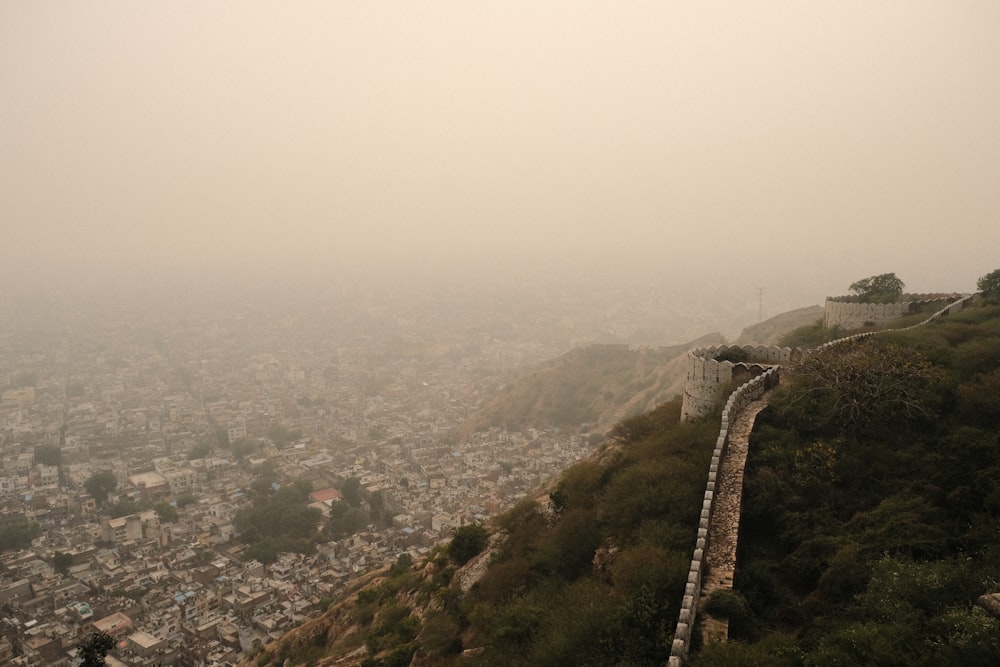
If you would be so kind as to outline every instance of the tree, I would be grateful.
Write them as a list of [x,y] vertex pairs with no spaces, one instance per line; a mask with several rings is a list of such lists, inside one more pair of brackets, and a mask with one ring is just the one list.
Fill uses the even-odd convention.
[[977,288],[987,300],[994,301],[1000,300],[1000,269],[997,269],[987,274],[980,277],[977,283]]
[[113,473],[109,471],[103,471],[94,474],[84,482],[84,486],[88,493],[99,503],[106,503],[109,493],[116,489],[117,481]]
[[56,551],[53,557],[53,567],[56,572],[63,575],[68,574],[70,566],[73,564],[73,559],[72,555],[67,553]]
[[40,533],[40,526],[36,523],[27,523],[23,522],[6,525],[0,528],[0,551],[11,549],[23,548],[31,543]]
[[340,489],[343,501],[352,506],[357,507],[361,505],[360,484],[360,480],[355,477],[349,477],[344,483]]
[[155,505],[154,509],[162,522],[167,523],[177,522],[178,518],[178,513],[176,508],[170,504],[161,502]]
[[137,513],[144,508],[138,503],[132,500],[127,499],[123,499],[111,506],[106,510],[111,518],[117,518]]
[[907,426],[911,428],[932,418],[936,413],[947,378],[942,370],[934,366],[913,349],[897,344],[871,339],[847,343],[812,354],[795,372],[793,382],[789,389],[785,411],[799,420],[800,425],[815,433],[847,431],[855,434],[872,430],[886,431]]
[[489,539],[489,535],[485,528],[478,524],[471,524],[452,530],[452,541],[448,548],[448,554],[450,558],[460,565],[463,565],[486,548]]
[[115,640],[112,636],[100,631],[95,631],[88,636],[79,646],[79,655],[82,660],[79,667],[106,667],[106,662],[105,657],[107,653],[115,644]]
[[304,479],[298,479],[293,482],[293,486],[298,492],[303,502],[308,502],[310,493],[313,491],[313,486],[310,480]]
[[233,455],[238,458],[245,458],[250,455],[259,453],[261,449],[260,441],[247,438],[238,438],[230,444]]
[[896,301],[902,295],[905,284],[893,273],[885,273],[856,281],[850,285],[849,290],[855,294],[860,302],[867,303],[888,303]]
[[381,491],[376,491],[370,494],[369,500],[370,514],[373,521],[379,521],[383,519],[383,512],[385,508],[385,502]]
[[196,445],[189,450],[187,457],[190,460],[202,459],[211,454],[211,448],[208,443],[203,442]]
[[59,445],[55,444],[43,444],[35,447],[34,452],[34,462],[50,466],[59,466],[61,463],[61,451]]

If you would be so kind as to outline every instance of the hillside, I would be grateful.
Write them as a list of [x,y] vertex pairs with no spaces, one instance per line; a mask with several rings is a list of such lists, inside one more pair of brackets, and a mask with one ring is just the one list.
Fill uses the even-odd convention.
[[586,423],[592,432],[604,433],[625,416],[646,411],[682,392],[686,372],[685,351],[695,347],[722,344],[723,340],[719,334],[710,334],[683,345],[653,348],[633,348],[623,345],[597,345],[575,349],[555,359],[540,365],[537,370],[513,383],[474,414],[458,431],[460,437],[494,426],[516,431],[526,428],[577,428]]
[[[979,596],[997,592],[1000,522],[1000,307],[980,306],[917,329],[832,348],[807,360],[776,392],[752,436],[735,592],[714,601],[713,612],[729,618],[731,635],[743,641],[709,645],[693,654],[694,665],[999,664],[1000,650],[996,621],[974,605]],[[253,658],[247,665],[336,665],[364,667],[478,665],[662,665],[667,661],[686,575],[707,462],[718,429],[717,414],[690,424],[678,424],[679,404],[676,400],[617,424],[604,450],[565,472],[548,496],[524,501],[488,524],[471,552],[464,533],[461,550],[441,547],[419,564],[405,558]],[[626,349],[604,349],[604,369],[615,368]],[[559,361],[570,369],[602,358],[580,354]]]
[[[622,423],[612,434],[614,444],[600,455],[568,469],[548,499],[526,499],[490,523],[490,544],[479,526],[461,528],[448,549],[440,548],[424,561],[413,564],[405,557],[356,594],[343,598],[320,617],[303,625],[246,662],[255,665],[447,666],[665,664],[670,651],[672,631],[684,587],[705,476],[718,427],[709,420],[680,425],[678,400]],[[485,538],[470,550],[471,538],[478,529]]]
[[881,334],[865,341],[836,346],[813,356],[795,372],[793,381],[776,391],[754,429],[746,477],[735,591],[719,601],[730,622],[730,637],[742,641],[708,645],[693,663],[700,666],[747,665],[1000,665],[1000,623],[976,605],[977,598],[997,592],[1000,554],[1000,306],[978,306],[911,330]]
[[754,325],[744,328],[734,344],[739,345],[777,345],[784,335],[793,330],[810,325],[823,320],[823,307],[816,305],[793,310],[776,316]]

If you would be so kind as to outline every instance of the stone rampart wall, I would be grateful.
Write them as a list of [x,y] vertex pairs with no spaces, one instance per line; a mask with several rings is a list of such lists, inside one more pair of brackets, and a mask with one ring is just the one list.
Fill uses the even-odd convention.
[[[967,305],[979,294],[977,293],[962,296],[942,308],[934,313],[926,319],[911,326],[898,329],[893,329],[883,330],[883,332],[901,331],[905,331],[917,328],[925,325],[937,319],[962,310]],[[827,342],[816,349],[825,349],[848,341],[861,340],[882,332],[867,332],[856,334]],[[871,305],[869,304],[846,304],[849,305]],[[921,305],[928,302],[920,302]]]
[[[774,365],[796,363],[802,360],[803,351],[798,348],[759,346],[715,346],[688,351],[688,367],[682,404],[681,419],[687,421],[706,415],[717,405],[725,388],[732,383],[758,376]],[[716,357],[735,350],[750,360],[743,362],[720,361]]]
[[720,430],[711,461],[699,521],[696,543],[693,553],[673,641],[669,667],[679,667],[686,663],[690,649],[692,632],[697,618],[697,609],[705,567],[705,556],[709,531],[709,524],[713,516],[715,491],[718,472],[729,442],[729,427],[739,413],[750,403],[778,384],[779,378],[779,366],[771,366],[739,387],[731,393],[723,409]]
[[[709,525],[713,516],[716,482],[722,459],[726,453],[729,441],[729,428],[741,410],[780,383],[779,366],[773,365],[732,392],[723,408],[720,431],[711,461],[703,501],[696,540],[668,663],[669,667],[681,667],[687,664],[693,631],[697,618],[697,608],[705,572],[705,555],[708,545]],[[702,369],[703,378],[711,377],[713,366],[703,362],[712,361],[718,366],[725,364],[737,365],[730,362],[719,362],[713,358],[724,353],[730,347],[722,346],[699,349],[689,352],[689,381],[692,376],[692,369]],[[913,329],[963,309],[977,294],[962,297],[939,310],[922,322],[899,330]],[[781,360],[773,363],[798,363],[812,351],[786,348],[763,348],[769,350],[763,354],[780,356]],[[866,332],[828,342],[816,349],[824,349],[850,341],[863,340],[880,332]],[[725,375],[725,371],[714,371],[717,380]],[[692,356],[701,359],[702,363],[691,363]],[[762,348],[742,347],[745,352]],[[730,378],[719,384],[720,388],[733,378],[730,374]],[[688,397],[686,391],[684,399],[686,404]]]
[[956,299],[959,295],[910,295],[914,298],[892,303],[860,303],[841,300],[846,297],[827,298],[824,308],[824,326],[830,328],[837,326],[846,329],[854,329],[869,325],[881,325],[914,313],[927,304],[944,303]]

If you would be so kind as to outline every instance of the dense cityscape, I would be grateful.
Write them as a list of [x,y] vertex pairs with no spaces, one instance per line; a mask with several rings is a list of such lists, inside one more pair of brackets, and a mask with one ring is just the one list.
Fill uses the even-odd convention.
[[[264,302],[219,295],[196,306],[158,301],[52,307],[38,303],[4,322],[0,361],[2,460],[0,492],[3,551],[0,563],[0,660],[17,665],[73,665],[80,639],[96,628],[119,641],[109,658],[131,664],[228,665],[324,608],[351,579],[407,554],[415,560],[449,537],[453,528],[479,521],[509,506],[591,451],[601,437],[582,423],[578,429],[489,429],[461,439],[453,433],[483,402],[534,365],[577,346],[600,342],[624,343],[644,329],[667,339],[698,325],[679,317],[669,330],[655,300],[621,300],[622,294],[551,298],[538,291],[485,295],[467,289],[447,289],[434,298],[349,289],[320,298]],[[282,551],[281,543],[248,538],[250,509],[279,497],[296,488],[317,520],[307,548]],[[738,307],[720,318],[743,316]]]

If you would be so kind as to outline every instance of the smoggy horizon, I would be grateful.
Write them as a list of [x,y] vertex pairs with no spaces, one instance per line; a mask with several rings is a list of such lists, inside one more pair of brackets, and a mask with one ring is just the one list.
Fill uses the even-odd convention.
[[1000,131],[1000,4],[976,2],[466,3],[196,3],[14,2],[0,4],[0,256],[4,288],[15,293],[89,288],[170,289],[215,282],[373,280],[443,283],[480,280],[666,284],[695,293],[744,292],[750,300],[760,285],[775,299],[807,306],[867,275],[895,271],[912,291],[970,291],[979,276],[1000,266]]

